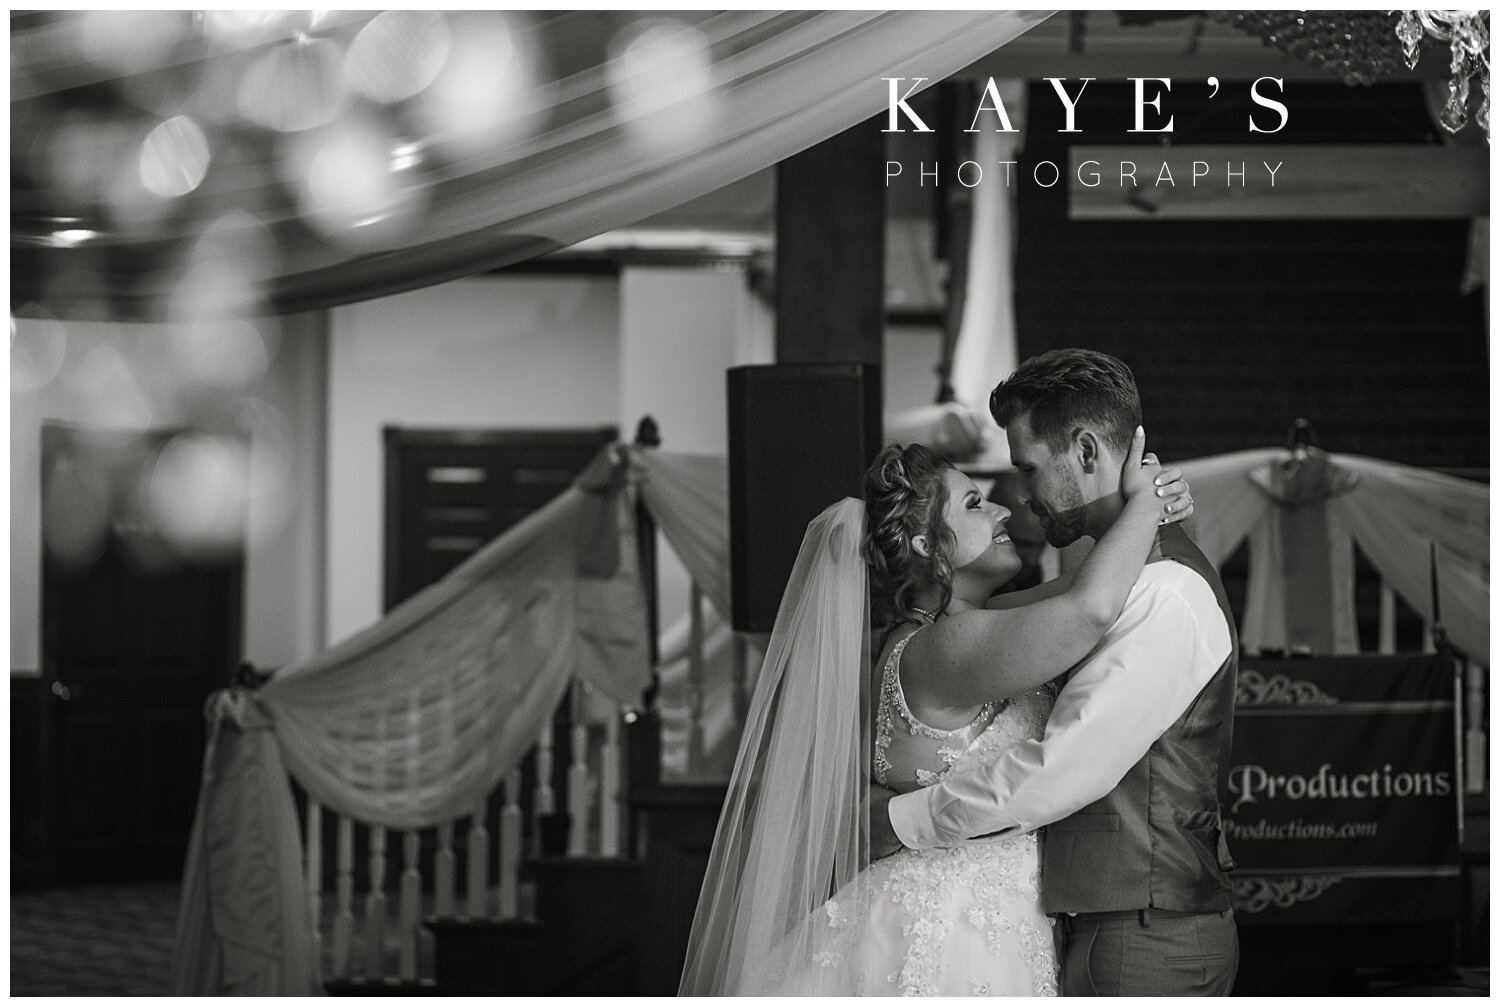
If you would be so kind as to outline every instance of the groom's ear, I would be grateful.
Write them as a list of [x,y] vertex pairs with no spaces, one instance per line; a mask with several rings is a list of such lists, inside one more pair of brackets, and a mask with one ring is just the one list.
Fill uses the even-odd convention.
[[1074,449],[1084,473],[1092,474],[1097,471],[1101,463],[1101,444],[1097,434],[1093,431],[1086,428],[1080,428],[1074,434]]

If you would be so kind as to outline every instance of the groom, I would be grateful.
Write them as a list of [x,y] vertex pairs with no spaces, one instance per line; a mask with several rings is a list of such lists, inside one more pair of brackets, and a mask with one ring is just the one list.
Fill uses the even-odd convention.
[[[1042,844],[1041,906],[1058,917],[1064,933],[1063,995],[1229,995],[1239,959],[1227,871],[1234,866],[1224,841],[1217,791],[1227,767],[1234,702],[1237,642],[1221,583],[1206,559],[1176,524],[1165,527],[1120,616],[1089,657],[1071,671],[1041,740],[1018,744],[990,766],[902,796],[872,800],[872,852],[881,857],[901,847],[950,846],[1049,826]],[[1054,548],[1103,534],[1122,510],[1119,475],[1141,410],[1133,376],[1121,361],[1100,352],[1066,348],[1031,357],[991,395],[991,411],[1005,431],[1027,497]]]

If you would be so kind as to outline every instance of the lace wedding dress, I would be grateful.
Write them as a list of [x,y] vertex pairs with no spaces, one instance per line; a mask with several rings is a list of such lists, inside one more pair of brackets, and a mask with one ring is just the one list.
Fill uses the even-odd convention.
[[[1039,860],[1035,833],[953,849],[905,850],[875,863],[807,920],[800,944],[810,949],[808,961],[787,963],[787,980],[774,991],[785,994],[848,995],[1001,995],[1052,996],[1057,994],[1057,960],[1052,922],[1038,908]],[[1046,687],[1001,703],[986,704],[970,724],[948,732],[920,724],[907,705],[897,672],[903,650],[919,628],[898,642],[884,665],[876,715],[873,778],[888,787],[905,793],[990,761],[1021,740],[1040,737],[1053,704],[1053,692]]]

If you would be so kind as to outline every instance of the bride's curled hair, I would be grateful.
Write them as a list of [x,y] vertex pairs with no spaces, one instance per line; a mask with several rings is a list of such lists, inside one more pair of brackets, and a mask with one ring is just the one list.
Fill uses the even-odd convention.
[[[947,501],[947,485],[943,473],[952,466],[923,444],[892,445],[885,446],[865,473],[863,486],[867,529],[864,550],[871,577],[872,624],[887,625],[918,618],[912,607],[913,596],[921,586],[934,581],[942,591],[938,612],[945,610],[951,598],[951,550],[955,540],[943,517]],[[912,539],[921,534],[931,544],[926,558],[912,548]]]

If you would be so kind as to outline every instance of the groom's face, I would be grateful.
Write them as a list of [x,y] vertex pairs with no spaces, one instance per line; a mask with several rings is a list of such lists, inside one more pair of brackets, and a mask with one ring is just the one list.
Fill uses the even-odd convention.
[[1019,473],[1023,499],[1038,518],[1048,543],[1057,548],[1065,547],[1078,539],[1085,532],[1085,497],[1076,460],[1071,452],[1054,452],[1046,441],[1033,435],[1028,415],[1021,415],[1005,428],[1012,459]]

